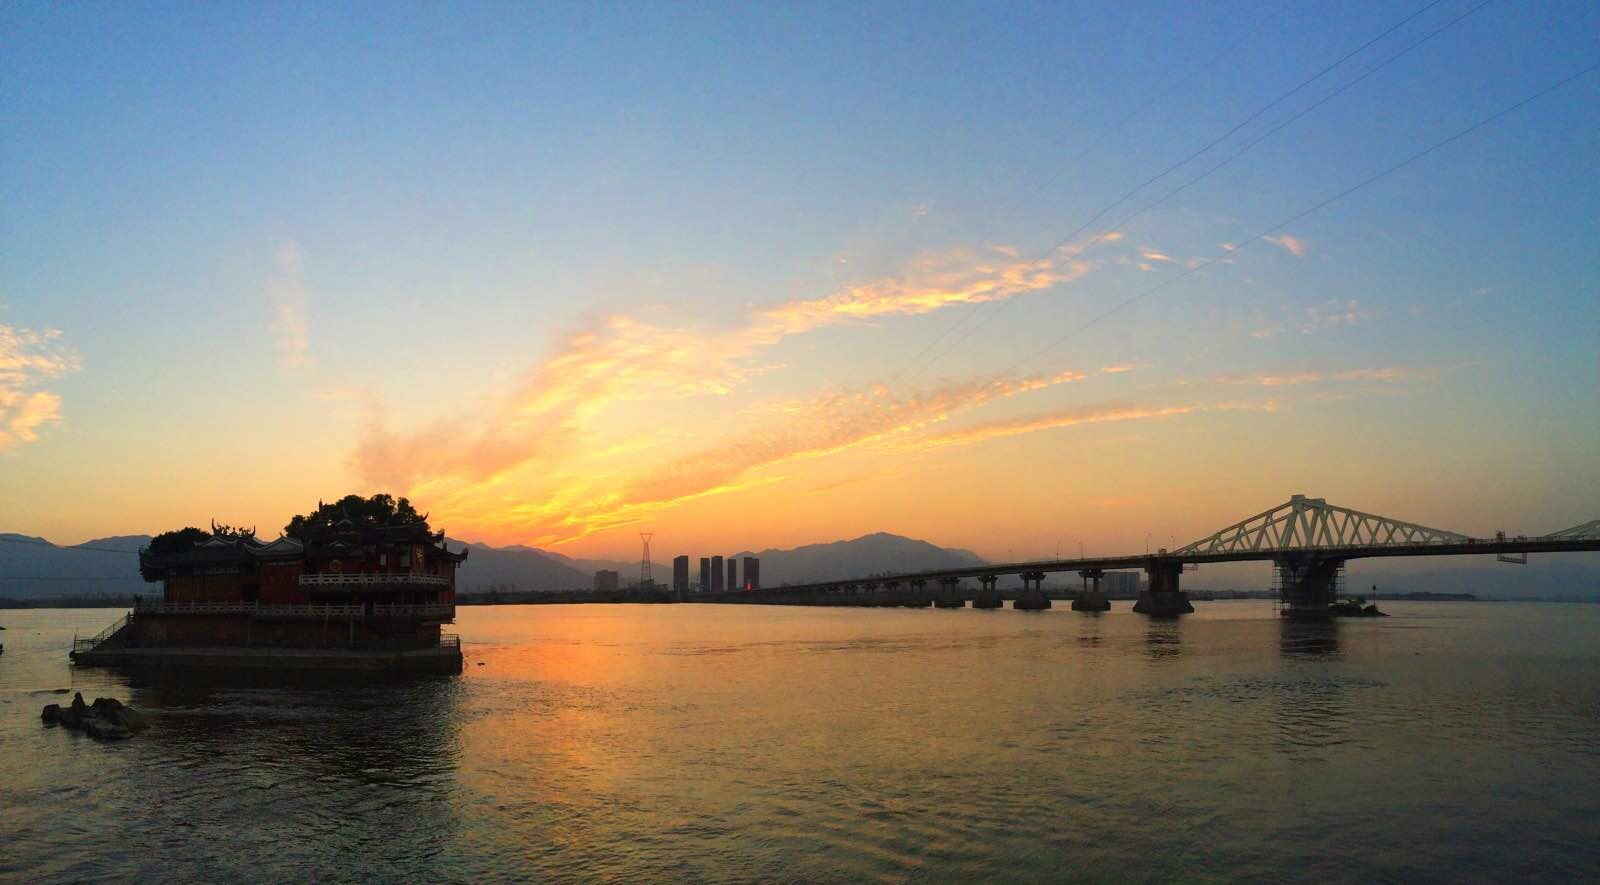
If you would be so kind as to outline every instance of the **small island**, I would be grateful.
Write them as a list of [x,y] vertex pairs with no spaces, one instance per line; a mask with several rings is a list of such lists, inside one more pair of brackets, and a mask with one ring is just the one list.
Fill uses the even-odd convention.
[[442,531],[434,532],[407,499],[380,494],[365,498],[354,494],[292,519],[277,540],[262,542],[253,530],[212,523],[210,531],[189,527],[156,536],[138,555],[143,579],[163,584],[160,602],[138,601],[131,611],[96,637],[76,641],[71,656],[77,665],[188,667],[294,670],[342,670],[419,673],[460,673],[462,660],[458,637],[440,632],[443,625],[454,621],[456,569],[468,554],[447,549]]

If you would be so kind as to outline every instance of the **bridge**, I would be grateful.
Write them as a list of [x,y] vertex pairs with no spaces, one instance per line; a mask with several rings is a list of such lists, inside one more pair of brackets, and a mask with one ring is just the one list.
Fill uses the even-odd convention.
[[1084,585],[1073,601],[1073,610],[1102,611],[1110,607],[1099,586],[1106,571],[1143,570],[1148,582],[1133,611],[1167,618],[1194,611],[1180,584],[1181,574],[1204,563],[1270,561],[1285,616],[1311,619],[1331,617],[1347,560],[1386,557],[1493,555],[1503,562],[1526,563],[1529,553],[1600,552],[1600,519],[1545,535],[1479,538],[1332,505],[1323,499],[1294,495],[1286,502],[1177,549],[1136,555],[1016,562],[882,575],[697,596],[696,601],[745,604],[963,606],[970,600],[975,608],[1001,608],[1005,600],[996,585],[1002,577],[1019,577],[1023,585],[1013,607],[1032,611],[1052,606],[1041,585],[1047,574],[1077,573]]

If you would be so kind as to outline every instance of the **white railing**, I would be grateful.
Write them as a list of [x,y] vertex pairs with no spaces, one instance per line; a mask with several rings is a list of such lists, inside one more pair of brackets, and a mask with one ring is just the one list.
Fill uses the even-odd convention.
[[[139,602],[134,609],[136,614],[237,614],[261,617],[358,617],[368,614],[368,607],[360,604],[296,604]],[[377,616],[435,616],[452,617],[456,608],[450,604],[378,604],[371,606],[370,614]]]
[[429,586],[449,586],[452,580],[447,576],[428,575],[404,573],[319,573],[317,574],[301,574],[298,578],[298,583],[302,586],[394,586],[398,585]]

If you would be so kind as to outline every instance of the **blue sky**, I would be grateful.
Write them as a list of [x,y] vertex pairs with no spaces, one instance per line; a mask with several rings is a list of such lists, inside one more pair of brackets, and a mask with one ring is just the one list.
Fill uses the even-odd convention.
[[[1071,530],[1117,546],[1159,521],[1178,533],[1217,527],[1299,491],[1455,528],[1545,530],[1591,518],[1600,483],[1596,383],[1600,77],[1589,76],[1290,227],[1284,245],[1258,243],[1062,341],[1062,337],[1135,294],[1599,59],[1600,10],[1590,3],[1501,3],[1485,5],[1084,253],[1083,276],[985,301],[960,300],[765,338],[749,331],[751,313],[891,282],[1045,258],[1101,208],[1426,4],[807,5],[681,8],[665,5],[10,5],[0,12],[0,325],[54,339],[12,347],[63,358],[10,384],[59,402],[0,456],[0,503],[18,528],[68,540],[209,518],[275,524],[316,496],[399,486],[485,538],[624,550],[641,524],[694,543],[760,548],[886,528],[993,553]],[[551,414],[539,403],[574,386],[574,338],[595,327],[637,339],[638,323],[723,352],[724,374],[687,383],[624,348],[601,360],[639,360],[640,378],[581,390],[585,403]],[[880,387],[851,417],[993,376],[1135,367],[1042,391],[963,401],[820,446],[782,422]],[[1477,4],[1442,1],[1075,238],[1080,245],[1230,151]],[[1199,403],[1205,415],[1107,421],[924,449],[883,439],[1074,410],[1144,414]],[[628,492],[730,458],[742,470],[644,502]],[[977,518],[951,505],[985,488],[1019,501],[1014,519]],[[100,490],[130,502],[122,511],[43,500],[42,492]],[[1159,490],[1179,485],[1205,495],[1187,519],[1170,515]],[[777,501],[808,515],[754,525],[730,517]]]

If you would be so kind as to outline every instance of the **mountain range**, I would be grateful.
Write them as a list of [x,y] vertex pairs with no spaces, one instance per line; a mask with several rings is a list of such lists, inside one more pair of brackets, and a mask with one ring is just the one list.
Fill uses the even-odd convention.
[[[63,596],[151,594],[158,590],[138,577],[136,552],[151,540],[149,535],[113,536],[64,547],[39,537],[0,533],[0,598],[33,599]],[[1525,566],[1488,565],[1405,572],[1382,571],[1378,561],[1353,564],[1346,583],[1352,595],[1376,583],[1383,593],[1414,591],[1449,593],[1470,592],[1485,598],[1555,598],[1600,599],[1600,567],[1569,559],[1537,561]],[[894,572],[961,567],[985,562],[973,552],[886,533],[875,533],[849,540],[734,554],[759,557],[764,587]],[[639,562],[576,558],[524,545],[499,546],[449,539],[451,548],[467,547],[471,551],[458,576],[458,588],[464,592],[491,590],[540,591],[574,590],[592,587],[595,570],[616,569],[624,585],[637,581]],[[657,582],[671,584],[671,564],[652,563],[652,575]],[[698,554],[690,559],[690,582],[699,582]],[[1259,570],[1263,590],[1268,577],[1265,567]]]
[[[157,592],[138,576],[136,550],[150,542],[150,535],[116,536],[69,546],[56,545],[42,538],[16,534],[0,534],[0,598],[30,599],[79,595],[127,595]],[[898,571],[955,567],[984,562],[978,555],[884,532],[845,541],[808,545],[790,550],[774,549],[734,554],[760,557],[762,584],[769,586]],[[499,547],[451,538],[446,541],[454,549],[464,546],[471,552],[458,574],[458,586],[464,593],[492,589],[526,591],[574,590],[592,587],[594,572],[603,569],[617,570],[624,585],[637,581],[640,562],[574,558],[525,545]],[[652,578],[669,585],[673,574],[669,563],[652,563]],[[698,582],[698,555],[690,563],[690,582]]]

